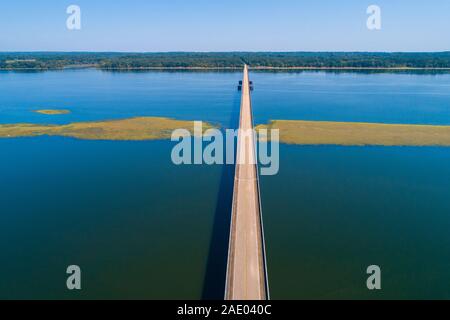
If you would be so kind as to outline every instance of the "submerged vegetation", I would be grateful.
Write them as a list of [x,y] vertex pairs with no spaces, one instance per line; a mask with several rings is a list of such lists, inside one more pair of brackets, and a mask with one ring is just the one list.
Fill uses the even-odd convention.
[[[151,140],[170,139],[173,130],[184,128],[193,134],[194,122],[192,121],[177,120],[161,117],[138,117],[126,119],[92,122],[78,122],[65,125],[50,125],[28,124],[8,124],[0,125],[0,138],[27,137],[44,136],[42,135],[55,136],[62,136],[90,140]],[[203,123],[203,131],[214,127],[207,123]]]
[[[327,145],[360,146],[372,145],[377,146],[450,146],[450,126],[434,125],[400,124],[367,123],[357,122],[310,121],[293,120],[274,120],[266,124],[257,125],[255,130],[266,129],[279,129],[280,142],[288,144],[309,145]],[[9,124],[0,124],[0,138],[31,137],[47,135],[48,136],[60,136],[91,140],[153,140],[170,139],[173,131],[177,129],[185,129],[194,135],[194,121],[179,120],[162,117],[136,117],[127,119],[87,122],[77,122],[64,125],[46,125],[25,123]],[[214,128],[212,124],[202,122],[202,133],[209,129]],[[260,132],[260,140],[266,140],[270,137],[261,135],[264,132]]]
[[345,122],[317,121],[283,120],[275,120],[266,125],[258,125],[255,129],[279,129],[280,137],[280,142],[289,144],[310,145],[332,145],[355,146],[375,145],[382,146],[450,146],[450,126],[430,125],[395,124]]
[[51,52],[36,52],[32,53],[20,52],[0,53],[0,69],[8,70],[25,69],[38,70],[91,67],[102,69],[129,69],[176,68],[242,68],[244,63],[254,68],[367,68],[395,68],[399,69],[406,68],[450,68],[450,52],[420,53],[380,53],[358,52],[216,52],[210,53],[188,52],[158,53],[127,53]]

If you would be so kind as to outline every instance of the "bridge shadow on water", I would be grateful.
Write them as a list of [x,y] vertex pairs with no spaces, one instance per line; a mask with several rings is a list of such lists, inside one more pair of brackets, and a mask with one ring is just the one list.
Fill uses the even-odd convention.
[[[233,191],[235,169],[235,165],[229,165],[223,164],[222,169],[220,183],[214,217],[212,233],[208,255],[204,280],[202,294],[202,299],[207,300],[220,300],[224,299],[228,252],[229,236],[230,229]],[[233,107],[230,121],[229,128],[237,128],[239,124],[240,104],[240,94],[237,94]],[[236,153],[236,144],[235,146],[235,155]]]

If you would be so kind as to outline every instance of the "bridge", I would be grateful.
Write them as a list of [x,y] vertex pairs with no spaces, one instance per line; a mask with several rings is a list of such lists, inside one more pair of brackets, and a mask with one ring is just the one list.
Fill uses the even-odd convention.
[[248,66],[245,64],[242,83],[238,85],[241,92],[241,104],[235,174],[229,244],[225,294],[225,300],[264,300],[269,299],[268,283],[265,250],[263,225],[261,211],[258,170],[255,151],[255,144],[253,132],[253,121],[250,92],[253,84],[249,81]]

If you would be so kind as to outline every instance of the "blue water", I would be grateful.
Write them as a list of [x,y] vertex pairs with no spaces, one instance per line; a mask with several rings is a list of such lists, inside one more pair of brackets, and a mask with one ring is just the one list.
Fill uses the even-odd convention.
[[[0,298],[198,298],[222,297],[224,284],[222,278],[226,256],[227,227],[233,177],[228,166],[174,166],[170,157],[174,143],[167,141],[126,142],[120,141],[87,141],[58,137],[0,139],[0,249],[3,253],[0,265]],[[37,73],[0,73],[0,118],[2,123],[30,122],[35,123],[56,123],[123,118],[134,116],[164,116],[195,120],[207,119],[224,127],[236,125],[239,108],[240,94],[234,89],[240,74],[152,73],[116,73],[87,70]],[[78,264],[82,270],[82,291],[69,292],[65,286],[67,265]],[[42,108],[68,108],[73,112],[67,115],[51,116],[36,114],[31,111]]]
[[[273,177],[261,176],[261,191],[267,246],[271,293],[275,298],[298,299],[450,299],[450,215],[450,149],[441,148],[331,147],[301,147],[282,145],[280,149],[281,159],[279,175]],[[381,291],[369,291],[366,287],[366,268],[371,265],[381,266]]]
[[[1,123],[12,123],[24,121],[29,121],[35,123],[63,123],[92,120],[118,119],[136,116],[156,116],[175,117],[179,119],[202,119],[228,126],[233,109],[233,103],[239,100],[239,94],[235,89],[241,73],[143,72],[105,72],[93,70],[69,71],[15,73],[0,72],[0,101]],[[46,116],[30,113],[34,109],[69,108],[73,113],[58,117]]]
[[[232,166],[174,166],[170,160],[171,141],[124,142],[116,141],[88,141],[58,137],[0,139],[0,248],[1,298],[222,298],[233,171]],[[450,237],[449,230],[450,188],[450,148],[298,146],[282,145],[280,149],[280,170],[279,175],[262,177],[261,188],[271,294],[272,298],[450,298]],[[0,123],[54,123],[125,118],[135,116],[163,116],[181,119],[210,121],[224,127],[236,127],[240,96],[235,87],[242,74],[233,72],[104,72],[93,69],[34,73],[0,72]],[[264,123],[271,119],[291,119],[440,124],[450,124],[450,75],[337,73],[312,72],[292,73],[269,73],[255,72],[250,75],[255,84],[253,103],[255,123]],[[382,268],[382,291],[370,292],[365,287],[365,268],[376,263]],[[77,263],[82,269],[82,291],[75,292],[65,289],[66,266]],[[45,116],[30,111],[43,108],[64,108],[73,111],[69,115]]]
[[435,124],[450,124],[450,74],[437,75],[385,73],[374,74],[358,73],[339,73],[306,72],[302,73],[252,73],[256,88],[253,99],[255,118],[256,122],[266,122],[271,119],[291,119],[337,121]]

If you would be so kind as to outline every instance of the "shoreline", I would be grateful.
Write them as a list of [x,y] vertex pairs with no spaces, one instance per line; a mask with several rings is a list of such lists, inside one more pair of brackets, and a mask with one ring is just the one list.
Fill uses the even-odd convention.
[[[73,66],[75,67],[53,68],[0,68],[0,71],[60,71],[69,70],[92,69],[103,71],[136,71],[143,70],[141,71],[152,70],[174,71],[181,70],[231,70],[236,70],[241,71],[242,67],[238,66],[234,67],[155,67],[121,68],[103,68],[95,66],[87,66],[79,67]],[[306,67],[302,66],[282,67],[258,66],[253,67],[249,67],[249,70],[309,70],[316,71],[314,70],[325,71],[329,70],[334,71],[411,71],[450,71],[450,67],[434,68],[422,67]]]

